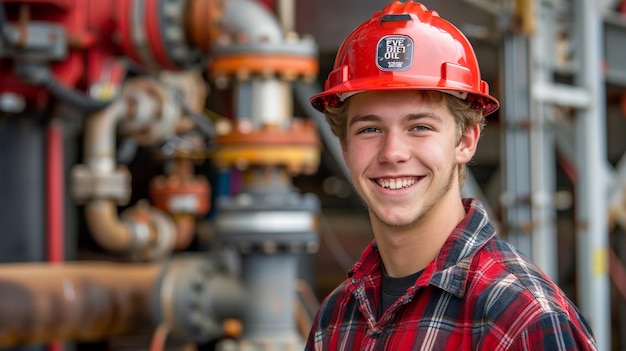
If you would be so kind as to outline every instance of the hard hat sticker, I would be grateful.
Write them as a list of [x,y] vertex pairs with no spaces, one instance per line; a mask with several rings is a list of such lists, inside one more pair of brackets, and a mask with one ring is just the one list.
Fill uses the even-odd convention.
[[389,71],[404,70],[410,67],[412,63],[413,53],[413,42],[411,38],[407,36],[397,35],[392,35],[381,38],[377,47],[377,66],[382,70]]

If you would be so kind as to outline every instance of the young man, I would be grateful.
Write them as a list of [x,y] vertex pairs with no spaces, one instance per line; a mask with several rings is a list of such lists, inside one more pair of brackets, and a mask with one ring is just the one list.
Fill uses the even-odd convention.
[[420,4],[405,0],[392,3],[353,31],[341,46],[323,92],[310,99],[314,107],[324,112],[332,130],[340,140],[353,185],[369,210],[374,239],[348,274],[348,278],[322,302],[308,339],[307,350],[592,350],[596,348],[591,330],[578,310],[558,287],[533,263],[498,237],[483,207],[477,200],[460,198],[466,163],[473,159],[485,117],[498,108],[498,101],[489,94],[487,84],[481,80],[478,64],[471,45],[457,28]]

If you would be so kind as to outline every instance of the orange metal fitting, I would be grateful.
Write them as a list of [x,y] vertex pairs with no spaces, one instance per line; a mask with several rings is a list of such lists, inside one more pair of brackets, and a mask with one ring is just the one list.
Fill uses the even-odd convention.
[[216,57],[212,62],[210,69],[214,77],[237,75],[243,71],[249,74],[259,74],[263,75],[274,74],[286,80],[294,80],[300,77],[307,79],[316,77],[319,69],[317,58],[304,56],[274,55],[250,54],[243,54],[239,55],[225,56]]
[[285,166],[290,172],[295,174],[300,173],[311,174],[315,172],[319,164],[319,143],[317,131],[315,125],[310,121],[298,119],[293,119],[288,129],[281,129],[273,125],[269,125],[257,130],[251,130],[246,122],[236,122],[230,133],[218,136],[216,142],[219,146],[214,155],[213,159],[217,165],[222,167],[235,166],[241,168],[245,168],[250,165]]
[[172,214],[184,214],[203,215],[207,214],[210,208],[210,188],[208,180],[202,176],[186,177],[181,177],[177,175],[172,175],[168,176],[159,176],[154,179],[150,186],[150,197],[152,202],[155,207]]

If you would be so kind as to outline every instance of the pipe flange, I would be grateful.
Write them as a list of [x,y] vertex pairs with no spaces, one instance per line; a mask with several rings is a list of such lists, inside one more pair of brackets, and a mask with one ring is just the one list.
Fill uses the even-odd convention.
[[317,233],[319,205],[319,200],[311,194],[286,193],[278,197],[272,197],[255,194],[245,194],[235,197],[222,197],[217,200],[217,214],[215,218],[215,229],[218,234],[218,240],[225,245],[236,247],[241,253],[260,252],[266,254],[272,254],[278,252],[315,252],[318,247],[318,237]]
[[317,46],[313,40],[306,38],[305,39],[280,42],[241,43],[230,44],[217,42],[214,49],[214,56],[209,67],[209,71],[215,80],[221,81],[229,77],[235,77],[240,79],[254,75],[260,75],[264,77],[270,77],[275,76],[287,81],[293,81],[299,79],[306,81],[313,81],[319,72],[319,64],[317,56]]
[[225,274],[213,260],[207,258],[188,254],[166,262],[152,299],[153,314],[156,319],[156,323],[165,323],[170,327],[174,336],[185,340],[202,343],[215,339],[224,335],[223,321],[228,318],[240,318],[243,312],[245,297],[245,290],[239,281]]
[[177,259],[167,263],[159,280],[153,302],[154,314],[160,323],[164,323],[172,329],[173,335],[186,340],[199,341],[205,341],[215,338],[221,334],[221,329],[210,317],[199,312],[202,301],[202,292],[207,290],[210,278],[214,270],[207,260],[191,259]]
[[131,189],[131,177],[130,173],[126,167],[120,165],[115,171],[108,173],[102,173],[98,172],[86,165],[76,165],[72,170],[72,182],[71,191],[74,201],[79,204],[83,204],[92,199],[111,199],[116,201],[120,206],[128,203],[130,199]]
[[297,33],[290,33],[290,35],[284,37],[280,40],[271,41],[267,40],[261,40],[255,41],[251,40],[246,36],[242,36],[233,38],[225,36],[220,37],[216,42],[213,48],[213,53],[216,58],[249,54],[268,55],[284,55],[316,58],[318,55],[318,47],[312,36],[304,36],[300,37]]
[[146,67],[152,70],[159,70],[163,69],[176,70],[200,67],[203,60],[203,55],[199,50],[189,45],[185,27],[186,7],[189,1],[171,0],[120,0],[121,5],[117,14],[119,18],[116,30],[124,53]]
[[249,130],[242,121],[234,123],[216,138],[217,148],[212,158],[218,167],[228,167],[234,165],[242,169],[252,165],[284,166],[292,174],[313,174],[319,166],[319,152],[320,144],[316,127],[312,122],[295,118],[285,130],[269,125],[253,131]]
[[184,68],[199,67],[203,59],[203,56],[200,51],[188,45],[185,30],[185,18],[186,14],[185,7],[188,1],[172,0],[162,0],[160,3],[160,22],[163,27],[161,29],[161,38],[166,49],[170,54],[170,58],[178,68]]

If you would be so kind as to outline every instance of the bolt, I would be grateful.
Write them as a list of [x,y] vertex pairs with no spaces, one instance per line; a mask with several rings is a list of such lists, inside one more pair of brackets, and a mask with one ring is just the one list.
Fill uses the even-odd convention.
[[261,245],[261,249],[263,253],[270,254],[276,253],[278,249],[278,244],[274,241],[264,241]]
[[290,31],[285,34],[285,38],[286,42],[290,43],[294,43],[298,42],[299,38],[299,34],[298,33],[293,31]]
[[165,37],[169,40],[178,42],[182,41],[184,37],[181,29],[177,27],[169,27],[165,32]]
[[251,72],[247,69],[243,68],[241,68],[236,71],[236,78],[240,81],[245,81],[249,80],[251,76]]
[[164,18],[174,20],[180,17],[181,9],[176,2],[172,2],[170,3],[166,3],[163,8],[163,12]]
[[316,242],[310,242],[306,244],[306,251],[311,254],[316,253],[319,249],[319,244]]
[[214,80],[216,87],[220,90],[224,90],[228,88],[229,84],[229,80],[225,73],[217,73],[215,76]]

